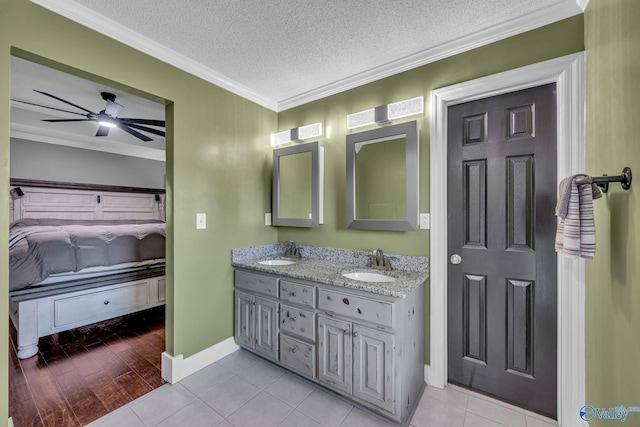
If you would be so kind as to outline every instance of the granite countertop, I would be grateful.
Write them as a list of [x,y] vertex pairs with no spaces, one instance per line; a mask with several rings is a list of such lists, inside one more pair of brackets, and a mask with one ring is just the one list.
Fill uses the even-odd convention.
[[[389,258],[393,267],[394,263],[401,266],[406,266],[407,269],[393,269],[389,271],[383,271],[366,267],[366,262],[361,261],[368,258],[368,253],[338,249],[317,248],[300,246],[301,257],[295,264],[287,265],[265,265],[258,262],[269,259],[282,259],[283,252],[269,245],[271,250],[245,252],[242,256],[235,256],[232,251],[232,267],[240,268],[305,280],[399,298],[405,298],[428,278],[428,260],[424,257],[409,257],[401,255],[390,254]],[[391,282],[370,282],[348,279],[341,274],[350,272],[373,272],[390,276],[397,280]],[[306,253],[314,257],[304,257]]]

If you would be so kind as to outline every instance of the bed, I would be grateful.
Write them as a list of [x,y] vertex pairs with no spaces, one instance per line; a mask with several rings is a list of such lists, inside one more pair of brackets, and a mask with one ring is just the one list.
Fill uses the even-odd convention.
[[38,339],[44,336],[165,304],[165,244],[164,195],[162,190],[23,181],[12,181],[10,192],[9,277],[9,294],[10,316],[17,332],[18,358],[26,359],[38,353]]

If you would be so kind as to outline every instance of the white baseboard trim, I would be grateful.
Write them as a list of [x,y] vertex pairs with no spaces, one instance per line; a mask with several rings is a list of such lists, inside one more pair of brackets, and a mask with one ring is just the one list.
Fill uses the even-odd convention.
[[430,385],[431,383],[431,372],[430,365],[425,364],[424,367],[424,380],[427,385]]
[[240,348],[239,347],[232,336],[222,341],[191,356],[185,359],[182,354],[172,356],[165,352],[162,353],[162,359],[161,368],[162,378],[169,383],[174,384],[203,368],[217,361]]

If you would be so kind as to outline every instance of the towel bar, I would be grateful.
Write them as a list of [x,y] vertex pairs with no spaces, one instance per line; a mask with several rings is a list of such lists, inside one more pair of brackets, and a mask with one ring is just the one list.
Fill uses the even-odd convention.
[[607,176],[605,175],[601,177],[582,177],[576,178],[576,184],[580,185],[585,184],[593,183],[597,185],[602,188],[602,192],[607,193],[608,191],[610,181],[611,182],[620,182],[623,189],[627,190],[630,188],[632,180],[632,173],[630,167],[624,167],[620,176]]

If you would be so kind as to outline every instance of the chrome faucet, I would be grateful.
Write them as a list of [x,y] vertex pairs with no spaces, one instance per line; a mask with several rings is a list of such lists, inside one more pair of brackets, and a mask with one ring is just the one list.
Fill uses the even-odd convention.
[[284,253],[284,257],[291,258],[299,259],[300,257],[299,249],[295,243],[291,240],[287,240],[284,244],[285,249]]
[[385,270],[390,271],[391,267],[390,263],[386,260],[382,250],[378,248],[374,249],[370,260],[369,267],[371,268]]

